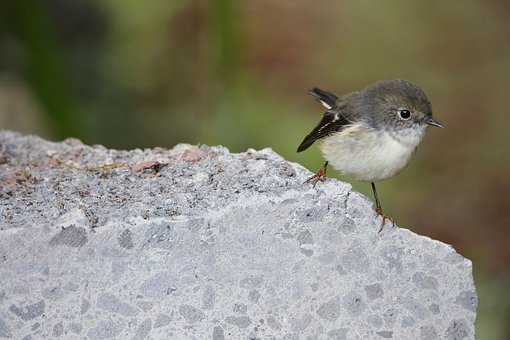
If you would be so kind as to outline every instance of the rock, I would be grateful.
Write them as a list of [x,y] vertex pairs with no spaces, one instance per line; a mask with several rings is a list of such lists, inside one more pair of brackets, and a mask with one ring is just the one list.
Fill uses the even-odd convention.
[[269,149],[233,154],[223,147],[194,146],[181,144],[170,150],[161,149],[124,151],[110,150],[100,146],[89,147],[76,140],[56,143],[5,131],[0,133],[0,289],[0,337],[42,339],[58,335],[66,339],[139,339],[437,339],[473,339],[477,300],[470,261],[457,254],[451,246],[388,224],[378,233],[380,221],[374,212],[372,203],[345,183],[330,179],[313,187],[301,184],[311,173],[299,165],[288,162]]

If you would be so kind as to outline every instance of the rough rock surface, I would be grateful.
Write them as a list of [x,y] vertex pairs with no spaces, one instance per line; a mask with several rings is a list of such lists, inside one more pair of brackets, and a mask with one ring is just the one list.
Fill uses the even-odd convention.
[[54,143],[10,132],[0,132],[0,338],[25,339],[282,339],[286,340],[337,339],[473,339],[477,301],[470,262],[446,244],[388,225],[378,234],[380,219],[375,215],[371,202],[351,189],[350,185],[330,179],[314,188],[302,184],[310,172],[297,164],[287,162],[269,149],[232,154],[222,147],[179,145],[170,150],[160,149],[124,151],[109,150],[101,146],[88,147],[75,140]]

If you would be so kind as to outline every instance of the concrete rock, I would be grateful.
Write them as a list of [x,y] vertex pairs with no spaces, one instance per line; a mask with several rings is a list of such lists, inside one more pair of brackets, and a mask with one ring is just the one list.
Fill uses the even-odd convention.
[[179,145],[170,150],[161,149],[122,151],[86,146],[75,140],[54,143],[10,132],[0,132],[0,338],[137,339],[473,339],[477,302],[470,261],[457,254],[452,247],[389,224],[378,234],[379,222],[370,200],[352,190],[349,184],[330,179],[314,188],[301,184],[311,173],[299,165],[286,161],[269,149],[233,154],[223,147]]

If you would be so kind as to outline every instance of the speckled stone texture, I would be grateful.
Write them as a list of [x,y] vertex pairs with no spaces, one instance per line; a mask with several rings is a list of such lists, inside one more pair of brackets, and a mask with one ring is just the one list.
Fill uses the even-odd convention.
[[470,262],[445,244],[387,224],[379,235],[380,221],[368,199],[352,190],[349,184],[330,179],[314,188],[301,184],[311,173],[300,165],[286,161],[269,149],[233,154],[223,147],[179,145],[170,150],[162,149],[123,151],[109,150],[101,146],[88,147],[75,140],[54,143],[10,132],[0,132],[0,338],[25,339],[276,339],[280,340],[343,339],[473,339],[477,301]]

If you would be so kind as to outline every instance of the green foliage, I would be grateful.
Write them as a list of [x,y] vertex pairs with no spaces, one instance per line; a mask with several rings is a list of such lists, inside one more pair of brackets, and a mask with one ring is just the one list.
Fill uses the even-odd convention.
[[80,128],[80,115],[73,96],[67,76],[67,68],[65,54],[57,44],[55,28],[46,11],[39,1],[35,0],[10,2],[10,14],[7,18],[13,33],[21,42],[25,50],[25,75],[34,93],[44,108],[44,112],[51,118],[57,137],[63,137],[67,135],[82,136]]

